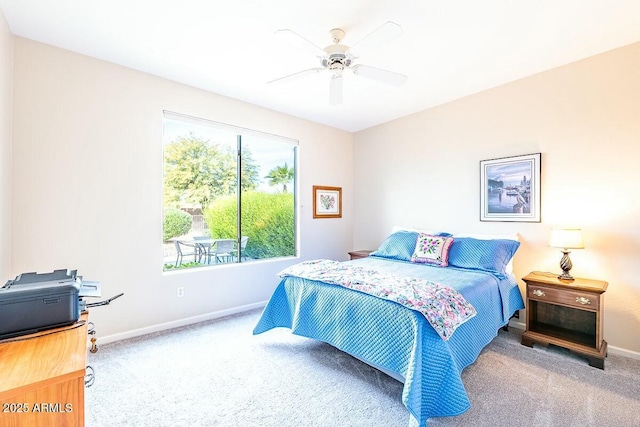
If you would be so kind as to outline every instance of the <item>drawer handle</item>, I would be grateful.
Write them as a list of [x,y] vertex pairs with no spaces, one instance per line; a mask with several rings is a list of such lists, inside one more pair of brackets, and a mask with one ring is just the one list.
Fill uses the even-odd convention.
[[545,296],[545,292],[541,290],[536,289],[531,292],[536,296],[540,297]]
[[584,305],[590,305],[591,303],[590,299],[589,298],[581,297],[576,297],[576,302],[581,304]]

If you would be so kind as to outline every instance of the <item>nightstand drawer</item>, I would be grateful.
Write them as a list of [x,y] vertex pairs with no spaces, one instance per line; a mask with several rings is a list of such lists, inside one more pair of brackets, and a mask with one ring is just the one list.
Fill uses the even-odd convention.
[[598,311],[599,307],[599,295],[586,292],[574,291],[563,289],[557,289],[533,284],[528,285],[528,298],[530,299],[569,306],[592,311]]

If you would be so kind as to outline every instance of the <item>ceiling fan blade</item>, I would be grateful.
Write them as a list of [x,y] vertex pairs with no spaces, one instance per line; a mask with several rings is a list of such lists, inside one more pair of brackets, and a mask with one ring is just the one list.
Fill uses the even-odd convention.
[[342,103],[343,87],[343,78],[341,74],[337,75],[333,75],[330,82],[330,105],[337,105]]
[[402,33],[402,27],[399,25],[391,21],[387,21],[387,22],[370,33],[358,42],[349,48],[348,53],[352,58],[356,58],[377,48],[387,42],[401,35]]
[[287,44],[293,47],[307,51],[313,55],[319,58],[323,58],[326,56],[326,52],[321,48],[308,40],[297,33],[291,30],[287,29],[282,29],[275,32],[275,36]]
[[352,70],[354,74],[371,79],[384,83],[395,86],[401,86],[406,82],[408,77],[405,75],[393,72],[386,70],[364,65],[355,65]]
[[283,83],[287,83],[291,82],[308,75],[315,74],[325,70],[324,68],[314,68],[305,70],[289,75],[272,80],[266,84],[279,83],[277,84]]

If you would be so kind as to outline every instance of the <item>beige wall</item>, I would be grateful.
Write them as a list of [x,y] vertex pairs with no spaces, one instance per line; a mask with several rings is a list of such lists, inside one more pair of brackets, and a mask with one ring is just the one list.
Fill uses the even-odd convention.
[[12,95],[13,73],[13,37],[4,16],[0,10],[0,280],[7,278],[10,273],[11,253],[11,155],[12,133],[11,123],[12,119]]
[[[605,280],[610,283],[605,299],[605,340],[618,351],[640,352],[640,277],[637,272],[640,249],[640,168],[638,162],[640,155],[640,47],[638,43],[540,74],[360,132],[354,135],[355,177],[355,214],[354,245],[359,248],[376,248],[395,224],[418,225],[433,229],[455,232],[499,233],[519,232],[523,242],[514,261],[515,272],[520,278],[532,270],[559,271],[560,250],[547,246],[551,226],[569,225],[583,228],[586,249],[572,251],[573,275]],[[542,152],[542,223],[492,223],[479,221],[479,162],[483,159]]]
[[[2,169],[0,239],[4,278],[10,278],[23,271],[49,271],[55,268],[76,268],[87,278],[102,281],[104,297],[125,291],[125,297],[110,306],[91,310],[102,335],[123,336],[260,303],[267,299],[276,283],[275,274],[292,260],[163,274],[160,269],[162,151],[160,147],[163,109],[170,110],[298,139],[300,143],[301,257],[344,259],[351,248],[375,248],[395,224],[417,225],[456,232],[521,233],[523,244],[515,259],[515,273],[520,277],[532,270],[558,271],[559,250],[547,247],[549,229],[557,224],[583,227],[587,249],[573,251],[574,275],[609,280],[605,309],[605,337],[615,350],[637,356],[640,351],[640,285],[633,268],[640,250],[638,170],[635,164],[640,155],[640,80],[634,75],[640,61],[640,44],[628,46],[351,135],[347,133],[20,38],[14,39],[0,18],[0,53],[5,60],[0,67],[0,165]],[[488,223],[479,221],[479,160],[542,152],[542,223]],[[343,220],[312,220],[310,189],[313,184],[343,186],[345,203]],[[323,168],[331,153],[342,152],[333,170]],[[175,287],[186,286],[185,298],[175,298]],[[11,199],[13,219],[6,207]],[[13,123],[10,94],[13,87]]]
[[[279,135],[299,140],[300,247],[302,258],[347,259],[353,236],[353,166],[352,134],[320,125],[35,42],[15,37],[13,165],[13,251],[12,274],[28,271],[46,272],[58,268],[76,268],[87,279],[102,281],[104,298],[124,291],[125,296],[111,305],[92,309],[91,316],[101,336],[116,334],[120,337],[151,329],[174,325],[181,320],[258,304],[267,300],[277,283],[276,273],[296,260],[290,259],[167,273],[162,273],[162,110],[168,110]],[[311,185],[343,186],[343,219],[312,220]],[[178,285],[186,287],[183,299],[175,297]]]

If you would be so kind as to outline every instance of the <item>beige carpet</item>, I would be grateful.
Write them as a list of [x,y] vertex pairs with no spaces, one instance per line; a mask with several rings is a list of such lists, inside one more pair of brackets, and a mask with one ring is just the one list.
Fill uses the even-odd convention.
[[[256,336],[251,333],[261,312],[255,311],[164,332],[101,346],[99,352],[88,357],[96,372],[95,384],[86,390],[86,426],[275,426],[280,427],[319,426],[408,426],[409,414],[401,402],[402,384],[344,353],[324,343],[291,335],[287,329],[278,329]],[[640,426],[640,361],[609,355],[604,371],[591,367],[583,360],[561,349],[537,347],[532,349],[519,344],[519,331],[513,330],[500,334],[462,374],[472,405],[471,409],[460,416],[430,419],[428,426]]]

